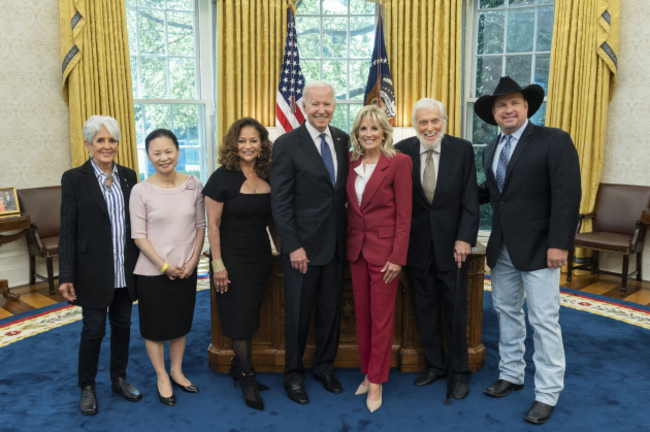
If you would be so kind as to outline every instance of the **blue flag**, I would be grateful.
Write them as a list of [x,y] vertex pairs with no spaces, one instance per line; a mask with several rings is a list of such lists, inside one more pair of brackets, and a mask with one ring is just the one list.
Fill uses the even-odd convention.
[[379,9],[375,40],[375,44],[364,97],[365,105],[375,104],[383,109],[389,118],[392,125],[395,125],[396,108],[395,105],[395,95],[387,57],[383,33],[383,25],[381,9]]

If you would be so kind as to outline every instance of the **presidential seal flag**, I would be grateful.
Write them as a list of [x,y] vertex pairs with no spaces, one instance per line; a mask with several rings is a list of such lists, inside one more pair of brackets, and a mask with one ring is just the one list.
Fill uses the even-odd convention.
[[292,130],[300,125],[304,120],[304,114],[302,111],[302,94],[304,86],[304,80],[300,65],[293,6],[290,1],[287,7],[287,33],[281,74],[278,89],[276,107],[276,126],[281,127],[287,132]]
[[364,97],[365,105],[375,104],[383,109],[389,118],[392,125],[395,126],[396,109],[395,104],[395,95],[386,52],[385,43],[383,35],[383,24],[382,17],[383,7],[380,3],[377,8],[377,13],[378,17],[377,22],[375,41],[370,69]]

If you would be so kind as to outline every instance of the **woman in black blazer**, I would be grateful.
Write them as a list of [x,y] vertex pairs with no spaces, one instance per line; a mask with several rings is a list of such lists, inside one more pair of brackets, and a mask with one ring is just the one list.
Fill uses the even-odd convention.
[[59,291],[66,300],[82,307],[83,324],[79,349],[78,383],[81,388],[80,411],[85,415],[97,414],[98,407],[95,392],[95,381],[102,339],[105,333],[107,311],[111,328],[111,349],[110,371],[112,390],[129,401],[139,401],[142,396],[139,390],[126,381],[132,303],[135,298],[135,291],[133,271],[138,251],[130,235],[129,202],[131,188],[137,183],[137,176],[134,171],[115,163],[120,137],[120,127],[113,117],[93,115],[83,125],[83,136],[91,158],[81,166],[67,171],[62,176],[61,224],[59,246]]

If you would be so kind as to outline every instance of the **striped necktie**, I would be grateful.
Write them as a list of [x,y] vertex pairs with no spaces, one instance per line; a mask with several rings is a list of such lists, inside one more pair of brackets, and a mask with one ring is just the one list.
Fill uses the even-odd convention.
[[500,192],[502,192],[505,180],[507,167],[510,157],[511,143],[512,135],[505,135],[504,137],[505,143],[502,148],[499,157],[496,173],[496,179]]

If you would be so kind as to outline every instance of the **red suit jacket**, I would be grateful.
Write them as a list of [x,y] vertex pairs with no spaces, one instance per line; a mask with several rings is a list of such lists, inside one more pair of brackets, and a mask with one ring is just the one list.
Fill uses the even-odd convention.
[[365,188],[360,205],[358,203],[355,187],[356,173],[354,169],[362,163],[361,157],[355,161],[350,160],[347,182],[348,208],[347,249],[347,261],[356,262],[361,253],[370,264],[383,266],[387,261],[402,266],[406,264],[411,221],[412,203],[412,158],[400,153],[388,159],[382,152],[376,167]]

